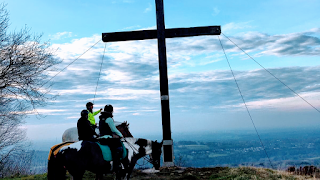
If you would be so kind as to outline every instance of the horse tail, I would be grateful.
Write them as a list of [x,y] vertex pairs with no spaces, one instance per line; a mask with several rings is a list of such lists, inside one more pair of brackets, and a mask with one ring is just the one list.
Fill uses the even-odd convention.
[[64,167],[64,159],[62,154],[58,153],[55,157],[52,152],[50,159],[51,160],[48,160],[47,178],[49,180],[62,180],[66,179],[66,169]]
[[65,179],[66,171],[64,167],[64,156],[59,151],[62,147],[70,144],[74,142],[66,142],[64,143],[63,143],[53,146],[50,150],[48,158],[47,176],[48,180],[56,180]]

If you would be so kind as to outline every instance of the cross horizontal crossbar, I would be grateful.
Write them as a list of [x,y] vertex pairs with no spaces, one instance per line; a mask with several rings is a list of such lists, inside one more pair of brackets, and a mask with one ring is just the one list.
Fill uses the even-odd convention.
[[[138,40],[153,39],[157,38],[157,30],[142,30],[140,31],[132,31],[118,32],[106,33],[102,33],[102,38],[103,42],[127,41],[132,40]],[[184,37],[196,36],[205,35],[219,35],[221,34],[221,30],[220,26],[206,26],[204,27],[197,27],[183,28],[179,28],[165,29],[165,38]]]

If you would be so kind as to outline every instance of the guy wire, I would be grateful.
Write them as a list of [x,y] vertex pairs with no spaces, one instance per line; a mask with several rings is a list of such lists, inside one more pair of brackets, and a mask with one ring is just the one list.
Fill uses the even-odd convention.
[[104,58],[106,48],[106,44],[105,42],[105,46],[103,54],[101,63],[100,68],[99,74],[96,87],[94,97],[93,102],[93,104],[96,96],[97,89],[99,82],[101,72]]
[[94,44],[88,49],[74,60],[65,67],[52,77],[39,88],[41,88],[42,87],[49,82],[59,74],[63,71],[69,66],[75,62],[76,61],[82,56],[86,53],[97,44],[102,40],[100,40],[98,41]]
[[241,48],[236,44],[228,37],[223,33],[222,34],[228,39],[244,53],[249,57],[261,67],[276,79],[285,86],[291,91],[299,97],[308,104],[312,107],[317,111],[320,113],[320,111],[310,103],[301,96],[287,85],[273,74],[258,62],[248,54]]
[[226,53],[219,36],[218,37],[218,38],[220,42],[220,44],[222,48],[227,61],[231,72],[233,76],[235,82],[237,86],[239,92],[241,96],[243,102],[245,106],[251,120],[256,132],[262,146],[267,157],[272,168],[274,169],[273,164],[272,164],[268,154],[261,139],[256,127],[253,121],[253,119],[248,108],[241,91],[236,79],[233,71],[230,64],[228,59]]

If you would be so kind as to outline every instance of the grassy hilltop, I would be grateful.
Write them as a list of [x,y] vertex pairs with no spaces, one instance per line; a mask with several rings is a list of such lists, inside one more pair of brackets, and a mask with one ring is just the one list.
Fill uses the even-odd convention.
[[[140,170],[135,170],[131,176],[132,180],[150,179],[159,180],[215,180],[251,180],[249,179],[256,180],[258,179],[263,180],[277,179],[292,180],[315,179],[320,179],[320,174],[306,175],[296,175],[288,172],[268,169],[263,168],[247,167],[243,167],[233,168],[225,167],[203,168],[190,168],[168,167],[162,167],[158,173],[144,173]],[[22,177],[8,178],[3,179],[5,180],[34,180],[32,179],[42,180],[46,179],[46,173],[41,175],[27,176]],[[93,180],[95,176],[92,173],[88,172],[85,175],[84,180]],[[111,180],[115,177],[111,174],[105,176],[104,180]]]

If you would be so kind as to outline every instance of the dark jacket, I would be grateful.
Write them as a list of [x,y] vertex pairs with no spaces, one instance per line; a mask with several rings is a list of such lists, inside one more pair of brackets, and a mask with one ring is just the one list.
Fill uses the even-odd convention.
[[101,112],[101,115],[99,117],[99,128],[100,134],[101,136],[108,135],[112,136],[113,132],[111,130],[109,126],[105,121],[107,118],[111,117],[111,118],[113,117],[112,113],[106,112]]
[[82,117],[78,120],[77,124],[78,134],[79,137],[77,138],[80,140],[88,140],[88,141],[92,140],[94,135],[98,136],[98,135],[95,131],[90,125],[90,123],[87,118]]

